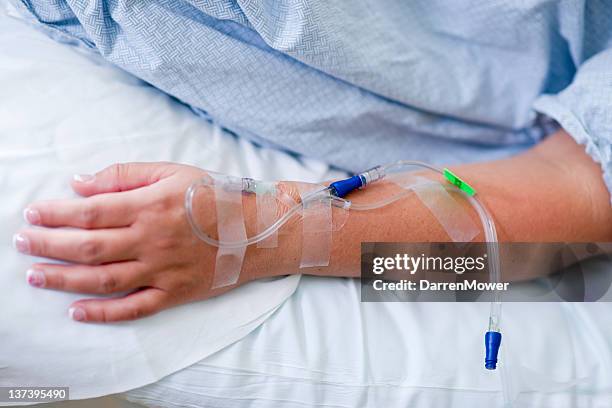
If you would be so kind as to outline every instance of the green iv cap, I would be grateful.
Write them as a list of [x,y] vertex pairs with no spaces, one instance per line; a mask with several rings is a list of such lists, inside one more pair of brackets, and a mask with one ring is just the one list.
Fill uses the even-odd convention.
[[451,183],[470,196],[474,196],[476,193],[475,189],[456,175],[452,171],[445,167],[443,170],[444,177]]

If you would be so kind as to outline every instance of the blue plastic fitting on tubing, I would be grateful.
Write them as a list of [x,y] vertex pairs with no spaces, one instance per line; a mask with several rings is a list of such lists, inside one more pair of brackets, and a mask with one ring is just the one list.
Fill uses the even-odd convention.
[[347,179],[341,180],[335,182],[330,184],[330,188],[332,189],[332,193],[336,196],[342,198],[352,191],[362,187],[363,185],[363,180],[360,175],[356,175]]
[[495,370],[497,365],[498,357],[498,353],[500,346],[502,338],[502,333],[493,331],[488,331],[485,335],[485,347],[486,351],[485,364],[485,368],[489,370]]

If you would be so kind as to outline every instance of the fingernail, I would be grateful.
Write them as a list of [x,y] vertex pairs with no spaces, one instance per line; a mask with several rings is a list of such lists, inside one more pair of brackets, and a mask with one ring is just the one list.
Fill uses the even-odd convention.
[[35,269],[28,269],[26,273],[27,282],[32,286],[37,287],[44,287],[45,283],[45,276],[43,272],[43,271]]
[[77,182],[84,183],[88,183],[93,181],[95,177],[94,175],[84,174],[75,174],[73,177],[73,179]]
[[77,321],[81,321],[85,320],[85,312],[82,308],[76,307],[70,307],[68,311],[69,317],[73,320]]
[[34,209],[29,208],[25,208],[23,212],[24,217],[27,222],[33,225],[40,225],[41,221],[41,219],[39,211]]
[[30,244],[28,238],[23,235],[18,233],[13,236],[13,244],[16,249],[20,252],[25,254],[29,254],[30,252]]

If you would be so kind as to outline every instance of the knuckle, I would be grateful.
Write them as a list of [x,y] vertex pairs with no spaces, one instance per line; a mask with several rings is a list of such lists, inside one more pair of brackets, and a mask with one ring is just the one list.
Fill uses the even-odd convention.
[[80,213],[80,217],[81,223],[85,228],[91,228],[95,226],[99,217],[99,211],[97,207],[90,203],[85,204]]
[[99,274],[99,288],[101,293],[105,294],[109,294],[113,293],[118,290],[118,282],[116,278],[111,274],[107,272],[104,272]]
[[127,318],[130,320],[136,320],[146,316],[146,312],[144,308],[141,306],[134,306],[129,308],[127,314]]
[[165,194],[161,194],[153,200],[152,208],[153,212],[158,213],[163,213],[167,212],[174,207],[174,200],[172,196]]
[[46,240],[42,238],[38,239],[36,239],[30,238],[31,243],[32,245],[31,249],[33,254],[36,255],[46,256],[50,256],[50,249]]
[[132,225],[131,230],[133,241],[139,243],[147,241],[151,238],[151,233],[147,227],[155,221],[151,220],[150,222],[140,222],[136,224]]
[[57,289],[65,289],[67,288],[66,283],[66,281],[63,274],[61,272],[56,274],[52,275],[52,279],[49,279],[50,283]]
[[158,250],[163,251],[172,250],[177,248],[178,244],[175,238],[171,236],[160,236],[155,242],[155,246]]
[[114,163],[116,164],[112,164],[109,168],[109,172],[114,176],[120,176],[123,174],[125,165],[122,163]]
[[87,263],[96,263],[99,259],[101,250],[101,246],[99,242],[93,239],[88,239],[84,241],[79,245],[79,249],[82,259]]
[[129,167],[128,164],[122,163],[115,163],[109,167],[109,172],[113,180],[115,180],[120,190],[123,190],[122,186],[122,180],[126,179]]
[[106,308],[102,307],[99,311],[99,321],[103,323],[113,322],[112,321],[111,316],[108,312]]

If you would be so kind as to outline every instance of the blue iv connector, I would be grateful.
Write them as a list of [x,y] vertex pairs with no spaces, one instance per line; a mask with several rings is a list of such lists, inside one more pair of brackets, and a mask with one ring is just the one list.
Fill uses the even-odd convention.
[[352,191],[364,187],[373,182],[380,180],[385,177],[385,172],[382,166],[378,166],[344,180],[340,180],[330,184],[329,188],[330,188],[332,195],[342,198],[344,197]]
[[502,333],[493,331],[488,331],[485,335],[485,347],[486,351],[485,364],[485,368],[489,370],[495,370],[497,364],[498,358],[498,354],[502,338]]
[[336,196],[342,198],[352,191],[362,187],[363,185],[363,181],[360,175],[356,175],[346,179],[337,181],[330,184],[331,193]]

